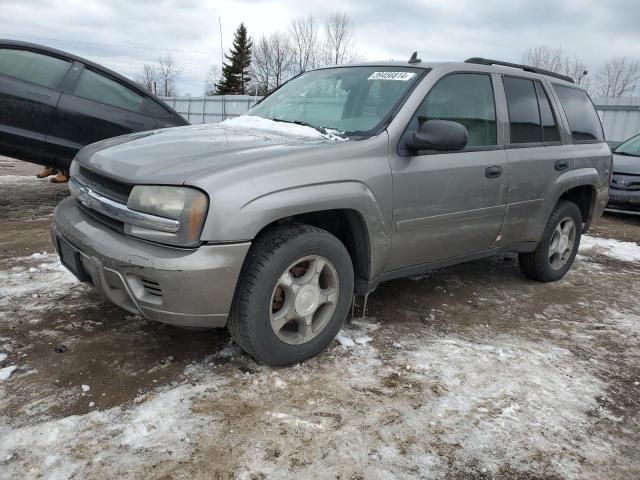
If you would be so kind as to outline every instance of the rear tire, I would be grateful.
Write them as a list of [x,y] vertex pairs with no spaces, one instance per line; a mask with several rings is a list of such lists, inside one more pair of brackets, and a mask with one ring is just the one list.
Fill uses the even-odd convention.
[[545,227],[542,239],[535,250],[529,253],[519,253],[518,258],[520,268],[526,277],[543,282],[550,282],[560,280],[568,271],[572,265],[578,250],[581,237],[582,225],[582,218],[580,210],[575,203],[563,200],[559,200]]
[[227,327],[237,344],[255,359],[273,366],[283,366],[307,360],[326,348],[341,329],[349,309],[353,291],[354,277],[351,259],[344,245],[335,236],[324,230],[308,225],[293,224],[275,227],[258,237],[249,252],[237,285]]

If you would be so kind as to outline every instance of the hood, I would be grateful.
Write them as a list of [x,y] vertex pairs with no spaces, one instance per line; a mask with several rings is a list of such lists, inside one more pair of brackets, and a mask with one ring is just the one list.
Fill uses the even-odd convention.
[[170,184],[177,185],[188,183],[189,179],[212,173],[217,170],[248,162],[261,160],[277,156],[289,155],[337,142],[337,137],[322,134],[313,128],[268,121],[257,129],[255,123],[248,126],[246,121],[221,123],[171,128],[116,137],[92,144],[82,149],[76,156],[76,162],[94,171],[127,183],[150,184]]
[[640,175],[640,157],[634,156],[615,154],[614,152],[613,157],[613,172],[625,174]]

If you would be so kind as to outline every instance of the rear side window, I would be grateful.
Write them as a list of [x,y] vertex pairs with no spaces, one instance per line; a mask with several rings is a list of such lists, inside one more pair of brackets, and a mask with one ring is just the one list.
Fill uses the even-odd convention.
[[460,73],[449,75],[440,80],[430,91],[418,110],[417,119],[419,123],[429,120],[438,119],[454,121],[460,123],[468,129],[468,139],[467,148],[493,146],[497,144],[496,114],[493,90],[490,76],[483,74],[472,74]]
[[538,105],[537,97],[533,80],[509,77],[503,77],[503,81],[507,100],[510,124],[511,144],[530,143],[538,143],[542,142],[542,130]]
[[74,95],[99,102],[116,107],[134,111],[140,111],[145,97],[121,84],[102,75],[85,68],[81,74],[74,89]]
[[537,81],[534,81],[539,105],[542,127],[543,140],[545,143],[550,142],[558,142],[561,140],[558,128],[549,100],[541,83]]
[[53,88],[57,87],[69,69],[71,62],[54,57],[30,51],[24,50],[0,49],[0,73],[9,76],[22,80],[28,81],[43,86]]
[[579,142],[589,142],[604,141],[604,136],[601,124],[597,113],[591,101],[586,93],[580,89],[558,85],[553,86],[558,95],[563,108],[567,117],[574,141]]

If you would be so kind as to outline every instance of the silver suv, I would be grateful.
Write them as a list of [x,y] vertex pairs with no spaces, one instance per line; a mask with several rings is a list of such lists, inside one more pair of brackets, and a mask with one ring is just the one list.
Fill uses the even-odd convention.
[[423,63],[414,57],[408,62],[377,62],[311,70],[289,81],[242,116],[218,125],[188,126],[118,137],[87,146],[78,153],[71,168],[71,197],[61,202],[55,211],[51,235],[63,263],[81,280],[89,283],[120,307],[154,320],[190,328],[228,327],[236,342],[256,359],[277,366],[305,360],[323,350],[340,330],[355,295],[366,295],[383,281],[506,251],[517,252],[523,275],[544,282],[561,279],[572,265],[581,237],[606,206],[612,153],[604,141],[600,120],[587,94],[567,77],[526,66],[475,58],[459,63]]

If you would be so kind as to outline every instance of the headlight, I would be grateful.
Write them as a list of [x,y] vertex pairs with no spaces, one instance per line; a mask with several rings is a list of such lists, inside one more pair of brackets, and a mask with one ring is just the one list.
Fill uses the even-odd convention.
[[197,246],[200,242],[200,236],[208,210],[208,198],[204,193],[193,188],[164,186],[142,186],[138,185],[133,188],[129,196],[127,204],[129,209],[161,217],[177,220],[180,224],[178,231],[174,233],[164,232],[132,225],[125,224],[125,233],[134,236],[162,243],[180,246]]

